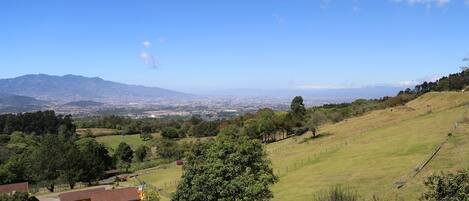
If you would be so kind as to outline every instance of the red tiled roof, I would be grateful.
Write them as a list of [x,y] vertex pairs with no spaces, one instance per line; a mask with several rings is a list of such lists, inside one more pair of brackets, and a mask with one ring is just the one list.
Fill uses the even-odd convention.
[[96,193],[91,196],[91,201],[139,201],[140,199],[139,194],[137,188],[124,188],[122,189],[114,189]]
[[10,184],[0,185],[0,194],[8,194],[14,192],[12,191],[19,192],[28,192],[28,183],[26,182],[22,183],[20,183]]
[[60,201],[73,201],[90,200],[92,195],[100,192],[104,192],[106,188],[102,187],[101,188],[97,188],[86,190],[71,192],[59,194]]

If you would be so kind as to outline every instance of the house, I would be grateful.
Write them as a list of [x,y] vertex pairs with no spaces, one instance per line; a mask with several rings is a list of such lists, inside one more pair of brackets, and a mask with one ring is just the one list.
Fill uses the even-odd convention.
[[60,201],[141,201],[141,195],[137,188],[127,188],[107,190],[103,187],[102,188],[98,188],[80,191],[73,192],[63,193],[59,195]]
[[135,188],[130,187],[130,188],[117,189],[107,190],[103,192],[99,192],[91,196],[91,201],[140,201],[141,199],[139,191]]
[[99,188],[92,189],[79,191],[70,192],[59,194],[59,197],[60,201],[91,201],[91,196],[94,194],[105,191],[105,188],[103,187]]
[[27,181],[23,183],[18,183],[10,184],[0,185],[0,194],[12,195],[16,192],[23,192],[27,193],[29,190]]

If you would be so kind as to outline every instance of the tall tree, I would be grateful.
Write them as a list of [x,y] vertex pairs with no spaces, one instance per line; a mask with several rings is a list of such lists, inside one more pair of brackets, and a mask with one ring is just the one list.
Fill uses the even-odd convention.
[[33,169],[35,173],[35,177],[36,181],[45,183],[47,185],[47,189],[53,193],[56,182],[60,175],[60,171],[64,162],[63,154],[66,150],[65,144],[66,142],[62,136],[52,135],[50,134],[45,136],[40,145],[33,153],[32,157],[33,163]]
[[116,149],[114,157],[118,160],[119,165],[127,170],[125,171],[128,172],[128,170],[132,161],[133,157],[133,151],[130,146],[126,143],[125,142],[121,142]]
[[135,154],[137,161],[142,162],[143,162],[147,155],[148,151],[149,148],[147,146],[143,145],[139,146],[135,151]]
[[272,193],[268,188],[279,179],[274,175],[269,161],[261,143],[257,140],[250,140],[248,136],[240,134],[239,129],[233,126],[231,126],[222,131],[216,140],[195,146],[187,160],[181,182],[178,186],[177,190],[172,199],[173,201],[186,200],[196,201],[229,200],[267,200],[273,197]]
[[104,176],[104,171],[112,166],[112,159],[109,155],[107,149],[103,145],[99,143],[93,138],[85,138],[78,141],[80,152],[82,156],[82,170],[80,173],[80,181],[86,182],[90,185]]
[[80,176],[83,170],[83,163],[82,156],[79,149],[78,148],[73,142],[66,142],[65,147],[65,149],[63,155],[63,163],[60,171],[60,175],[61,179],[68,183],[71,189],[74,189],[76,183],[80,180]]

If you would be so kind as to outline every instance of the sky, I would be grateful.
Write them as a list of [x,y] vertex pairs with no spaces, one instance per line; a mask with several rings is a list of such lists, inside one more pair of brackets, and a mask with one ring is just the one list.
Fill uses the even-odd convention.
[[160,87],[188,92],[236,89],[294,89],[343,88],[382,85],[404,86],[459,71],[459,67],[465,64],[464,58],[469,56],[469,0],[261,0],[144,0],[71,0],[67,1],[31,0],[1,0],[0,5],[0,79],[40,73],[55,75],[75,74],[126,83]]

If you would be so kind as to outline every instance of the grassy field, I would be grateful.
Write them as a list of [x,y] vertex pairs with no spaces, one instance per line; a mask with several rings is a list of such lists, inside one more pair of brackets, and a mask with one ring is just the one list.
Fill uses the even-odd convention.
[[[149,141],[146,142],[141,139],[139,134],[134,134],[132,135],[117,135],[107,136],[97,137],[96,140],[101,143],[102,143],[111,150],[115,150],[120,143],[124,142],[130,145],[134,151],[138,146],[145,144]],[[161,135],[157,134],[151,134],[155,137],[159,137]]]
[[[271,159],[274,170],[280,179],[272,188],[276,200],[312,200],[315,193],[335,185],[342,185],[347,186],[359,192],[365,199],[369,199],[373,194],[388,199],[401,198],[408,200],[416,200],[424,189],[422,182],[428,175],[442,171],[453,170],[469,167],[469,93],[429,93],[403,106],[376,111],[332,125],[325,125],[319,132],[330,134],[313,140],[305,140],[310,134],[266,145],[266,149]],[[141,179],[150,183],[166,192],[174,191],[176,185],[171,185],[180,178],[180,167],[154,171],[153,173],[142,175]],[[447,139],[449,131],[453,134],[435,157],[416,177],[412,176],[415,168],[429,158],[435,148]],[[397,189],[394,183],[400,181],[407,182],[404,187]],[[454,132],[455,122],[459,122]],[[163,195],[164,200],[169,199]]]
[[81,129],[77,129],[77,131],[76,131],[78,135],[82,135],[86,133],[88,130],[91,131],[92,134],[96,136],[108,135],[117,134],[118,132],[119,131],[115,129],[99,128],[79,128]]

